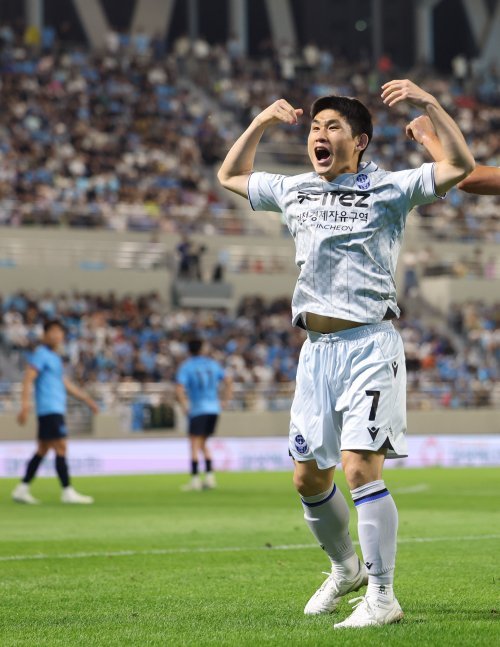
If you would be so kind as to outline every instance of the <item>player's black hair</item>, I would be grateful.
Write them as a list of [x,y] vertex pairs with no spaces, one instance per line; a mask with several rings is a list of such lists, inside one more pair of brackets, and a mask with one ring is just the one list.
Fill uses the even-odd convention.
[[62,322],[58,319],[49,319],[44,322],[43,327],[44,333],[48,332],[51,328],[55,327],[59,327],[63,332],[66,332],[66,328]]
[[187,343],[188,344],[188,348],[191,355],[199,355],[200,352],[203,344],[203,342],[200,338],[196,337],[192,337],[194,338],[189,339]]
[[[310,115],[312,119],[320,112],[327,109],[334,110],[346,119],[350,126],[353,136],[357,136],[365,133],[368,137],[368,145],[373,137],[373,126],[371,113],[363,103],[355,98],[345,96],[331,95],[318,98],[311,104]],[[358,163],[361,161],[365,149],[360,152]]]

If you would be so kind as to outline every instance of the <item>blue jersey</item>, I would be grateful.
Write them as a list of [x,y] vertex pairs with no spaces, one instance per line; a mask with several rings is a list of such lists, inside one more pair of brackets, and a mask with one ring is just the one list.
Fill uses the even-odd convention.
[[38,416],[53,414],[65,414],[66,410],[66,390],[64,384],[64,378],[63,363],[60,356],[45,345],[41,345],[36,348],[29,358],[29,364],[38,372],[35,382],[35,392],[36,412]]
[[202,356],[198,356],[189,359],[182,363],[177,372],[176,381],[185,388],[190,402],[189,415],[190,418],[201,415],[212,414],[219,414],[221,410],[218,393],[219,385],[225,376],[225,371],[215,360]]

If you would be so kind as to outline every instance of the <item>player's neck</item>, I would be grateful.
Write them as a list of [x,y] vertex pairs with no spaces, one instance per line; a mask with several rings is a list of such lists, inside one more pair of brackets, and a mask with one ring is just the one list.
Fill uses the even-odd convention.
[[335,180],[338,176],[346,174],[354,174],[358,172],[358,164],[357,160],[352,162],[341,165],[339,167],[333,168],[325,173],[320,175],[321,179],[327,182],[331,182]]

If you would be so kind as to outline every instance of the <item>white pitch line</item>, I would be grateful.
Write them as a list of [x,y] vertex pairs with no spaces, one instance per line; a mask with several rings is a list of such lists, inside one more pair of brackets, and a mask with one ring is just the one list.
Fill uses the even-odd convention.
[[[82,559],[98,557],[108,558],[113,557],[178,555],[187,554],[200,554],[263,551],[289,551],[318,548],[318,544],[311,543],[307,544],[276,545],[247,547],[212,547],[174,548],[142,550],[130,550],[99,552],[82,552],[50,555],[41,553],[30,555],[14,555],[0,556],[0,562],[45,560],[56,559]],[[443,537],[411,537],[398,539],[398,544],[446,542],[478,541],[500,539],[500,535],[486,535],[455,536]],[[359,545],[359,541],[354,543]]]
[[423,484],[416,484],[416,485],[397,488],[395,489],[391,488],[391,494],[409,494],[420,493],[429,490],[429,485],[421,483]]

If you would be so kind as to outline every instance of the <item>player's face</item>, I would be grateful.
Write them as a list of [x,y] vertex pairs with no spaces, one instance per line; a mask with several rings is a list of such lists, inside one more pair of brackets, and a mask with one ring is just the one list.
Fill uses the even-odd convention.
[[64,333],[63,329],[58,326],[52,326],[45,334],[45,342],[51,349],[56,349],[62,345],[64,341]]
[[357,164],[360,151],[358,147],[359,137],[354,137],[349,124],[344,117],[334,110],[326,109],[315,115],[312,121],[308,141],[308,153],[315,171],[326,180],[331,180],[342,173],[357,171]]

